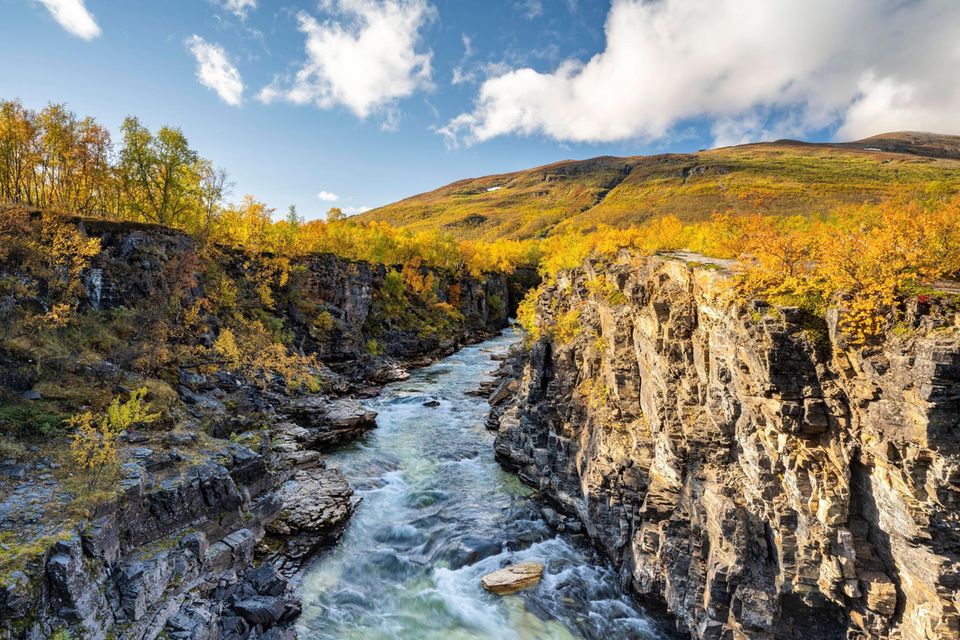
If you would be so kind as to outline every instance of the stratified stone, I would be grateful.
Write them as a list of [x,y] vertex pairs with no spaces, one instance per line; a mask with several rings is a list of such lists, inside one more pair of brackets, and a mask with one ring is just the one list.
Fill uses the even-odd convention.
[[[694,638],[757,638],[783,640],[837,640],[866,637],[917,640],[960,637],[960,389],[960,318],[948,304],[898,319],[911,326],[908,335],[859,349],[850,348],[838,331],[840,311],[831,312],[825,322],[798,309],[738,300],[724,262],[709,264],[694,256],[633,258],[625,254],[615,262],[589,261],[581,268],[560,273],[535,302],[541,326],[551,326],[561,314],[576,311],[579,322],[574,337],[561,343],[545,336],[524,355],[504,364],[487,427],[497,428],[496,458],[569,514],[578,517],[596,544],[620,567],[637,594],[662,600]],[[598,295],[593,284],[598,276],[615,287],[618,295]],[[510,377],[519,387],[503,398]]]
[[297,568],[322,548],[331,544],[338,539],[359,501],[340,471],[335,469],[315,468],[308,470],[298,470],[280,488],[277,494],[281,504],[281,512],[267,527],[268,534],[283,543],[283,557],[279,559],[286,571]]

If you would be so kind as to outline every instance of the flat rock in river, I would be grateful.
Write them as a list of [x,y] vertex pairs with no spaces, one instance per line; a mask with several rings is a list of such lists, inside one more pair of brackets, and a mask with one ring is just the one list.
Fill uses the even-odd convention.
[[484,576],[481,581],[484,589],[499,595],[507,595],[537,585],[540,581],[544,568],[544,564],[533,562],[525,562],[509,566]]

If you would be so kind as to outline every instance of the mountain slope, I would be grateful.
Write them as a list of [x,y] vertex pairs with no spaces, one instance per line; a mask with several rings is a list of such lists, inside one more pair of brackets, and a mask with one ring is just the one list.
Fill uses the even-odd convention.
[[523,171],[463,180],[362,214],[358,219],[383,221],[416,229],[442,228],[459,238],[481,239],[536,237],[572,228],[590,228],[602,223],[618,226],[636,225],[652,217],[673,214],[686,221],[703,220],[718,211],[765,211],[779,215],[823,213],[841,204],[871,202],[902,194],[911,194],[932,189],[960,190],[960,137],[908,132],[883,134],[855,142],[830,144],[808,143],[787,140],[728,147],[688,154],[669,154],[618,158],[606,156],[580,161],[564,161]]

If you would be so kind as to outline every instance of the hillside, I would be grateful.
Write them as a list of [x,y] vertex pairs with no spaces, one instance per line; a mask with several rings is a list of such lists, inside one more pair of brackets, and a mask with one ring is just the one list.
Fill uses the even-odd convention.
[[362,214],[360,220],[375,220],[416,229],[442,229],[462,239],[534,238],[569,228],[591,228],[601,223],[627,227],[656,216],[672,214],[687,222],[703,219],[718,211],[755,212],[758,207],[777,215],[822,213],[840,204],[874,202],[896,195],[935,188],[960,189],[960,137],[902,132],[885,134],[850,143],[806,143],[787,140],[714,149],[688,154],[669,154],[617,158],[608,156],[579,161],[569,160],[518,172],[462,180]]

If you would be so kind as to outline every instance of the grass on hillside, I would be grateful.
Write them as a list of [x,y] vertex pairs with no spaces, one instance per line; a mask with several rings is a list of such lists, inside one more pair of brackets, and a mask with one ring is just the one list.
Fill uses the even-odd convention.
[[912,193],[960,191],[960,160],[829,145],[779,142],[725,148],[697,153],[621,158],[604,157],[583,161],[568,161],[529,170],[460,181],[363,214],[361,221],[379,220],[416,230],[441,229],[458,238],[490,240],[501,238],[525,239],[573,229],[591,229],[602,223],[620,227],[637,225],[651,218],[673,214],[686,223],[707,220],[714,212],[753,213],[759,210],[775,215],[819,215],[845,204],[874,203]]

